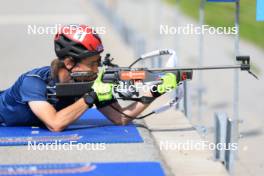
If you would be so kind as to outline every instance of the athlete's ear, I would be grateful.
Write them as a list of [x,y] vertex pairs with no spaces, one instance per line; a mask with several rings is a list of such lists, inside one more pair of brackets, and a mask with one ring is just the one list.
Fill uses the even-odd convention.
[[74,67],[75,63],[74,65],[74,60],[72,58],[68,57],[63,60],[65,67],[69,70],[70,70]]

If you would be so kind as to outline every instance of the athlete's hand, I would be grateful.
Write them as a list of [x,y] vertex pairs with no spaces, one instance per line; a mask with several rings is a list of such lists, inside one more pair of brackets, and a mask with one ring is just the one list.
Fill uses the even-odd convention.
[[97,96],[99,102],[104,101],[111,100],[113,97],[112,91],[113,87],[113,84],[109,83],[104,83],[102,82],[102,78],[104,71],[104,67],[103,70],[99,72],[98,76],[94,83],[92,87]]
[[162,94],[169,91],[173,89],[176,89],[177,87],[177,83],[175,74],[171,73],[166,73],[162,78],[161,76],[162,84],[158,85],[157,90],[160,94]]
[[154,97],[158,97],[163,94],[173,89],[176,89],[177,87],[177,83],[175,74],[171,73],[166,73],[165,75],[161,77],[162,83],[158,85],[152,87],[151,92],[153,96]]

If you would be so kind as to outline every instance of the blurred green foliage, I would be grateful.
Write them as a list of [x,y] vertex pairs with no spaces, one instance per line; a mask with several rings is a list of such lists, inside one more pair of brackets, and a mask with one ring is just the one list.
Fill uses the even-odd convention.
[[[264,22],[256,21],[256,0],[240,0],[240,33],[242,38],[249,41],[254,43],[260,47],[264,49]],[[234,26],[235,16],[235,3],[213,2],[207,2],[205,6],[205,20],[207,24],[217,27],[218,26],[224,26],[228,27],[230,26]],[[173,5],[179,6],[182,11],[193,18],[197,20],[199,19],[199,8],[201,0],[164,0]]]

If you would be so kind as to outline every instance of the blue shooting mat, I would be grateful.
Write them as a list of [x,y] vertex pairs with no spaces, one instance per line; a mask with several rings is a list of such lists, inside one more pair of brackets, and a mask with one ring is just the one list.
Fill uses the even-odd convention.
[[100,176],[163,176],[165,175],[159,163],[155,162],[131,162],[125,163],[84,163],[62,164],[50,164],[16,165],[0,165],[0,175],[24,175],[31,176],[29,175],[48,176],[69,176],[73,175]]
[[32,145],[40,143],[43,144],[54,143],[54,142],[63,144],[64,143],[69,143],[73,141],[77,143],[134,143],[143,142],[141,137],[134,124],[131,123],[125,126],[116,126],[110,121],[101,113],[95,109],[90,109],[83,114],[77,121],[62,132],[51,132],[47,129],[38,127],[21,126],[17,127],[0,127],[0,146],[7,146],[28,145],[30,141]]

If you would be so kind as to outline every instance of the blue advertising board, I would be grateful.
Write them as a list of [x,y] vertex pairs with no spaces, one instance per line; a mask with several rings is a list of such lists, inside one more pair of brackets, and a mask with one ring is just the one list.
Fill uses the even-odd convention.
[[256,17],[257,21],[264,21],[264,0],[257,0],[257,7],[256,14],[257,12]]

